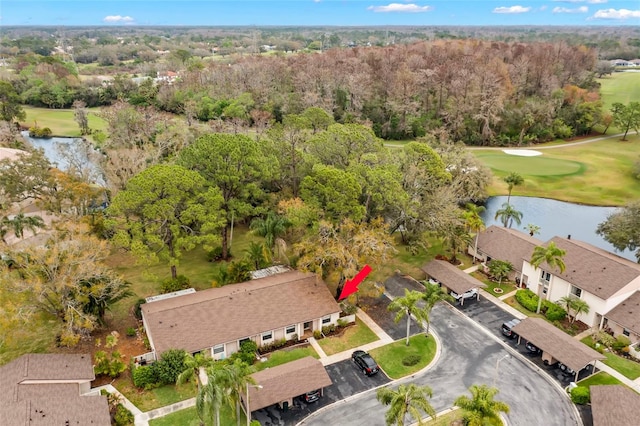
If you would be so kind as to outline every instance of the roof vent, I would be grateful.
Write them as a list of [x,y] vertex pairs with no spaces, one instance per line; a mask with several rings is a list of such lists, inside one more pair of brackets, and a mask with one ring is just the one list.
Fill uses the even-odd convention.
[[570,240],[571,240],[571,234],[568,234],[567,239]]

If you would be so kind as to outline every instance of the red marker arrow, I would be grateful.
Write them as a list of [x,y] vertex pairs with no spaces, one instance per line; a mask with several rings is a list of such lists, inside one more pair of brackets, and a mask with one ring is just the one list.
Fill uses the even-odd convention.
[[347,297],[358,290],[358,286],[366,277],[370,273],[372,269],[369,265],[365,265],[355,276],[352,280],[347,280],[338,299],[341,300]]

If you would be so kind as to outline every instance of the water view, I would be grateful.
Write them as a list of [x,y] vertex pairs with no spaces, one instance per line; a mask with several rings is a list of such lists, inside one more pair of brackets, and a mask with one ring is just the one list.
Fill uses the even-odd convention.
[[[527,224],[533,224],[540,227],[540,232],[534,236],[543,241],[547,241],[555,236],[566,237],[570,234],[572,239],[583,241],[621,256],[635,262],[636,260],[634,253],[627,250],[620,252],[616,251],[614,247],[595,232],[598,224],[607,219],[608,215],[616,211],[617,207],[606,207],[588,206],[570,203],[549,199],[531,197],[511,196],[511,205],[517,210],[523,213],[521,225],[513,224],[512,228],[527,232],[524,229]],[[486,226],[495,225],[502,226],[501,222],[495,219],[495,214],[507,200],[506,196],[489,197],[486,206],[486,210],[482,216]]]

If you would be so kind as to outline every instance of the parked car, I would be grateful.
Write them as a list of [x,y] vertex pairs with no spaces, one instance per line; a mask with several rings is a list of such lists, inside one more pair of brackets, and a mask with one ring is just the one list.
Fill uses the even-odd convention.
[[512,328],[516,325],[520,323],[520,320],[515,318],[502,324],[502,333],[503,335],[512,339],[518,337],[516,333],[512,331]]
[[305,393],[303,396],[304,401],[308,403],[310,403],[318,401],[321,395],[321,393],[319,389]]
[[473,288],[460,295],[452,291],[450,294],[455,300],[459,301],[462,299],[466,300],[475,297],[477,297],[478,291],[476,288]]
[[541,353],[541,350],[536,346],[529,342],[527,342],[525,346],[526,348],[530,353],[535,354]]
[[567,366],[561,363],[559,363],[558,366],[562,373],[566,375],[574,375],[575,373],[576,372]]
[[428,282],[431,284],[438,285],[440,286],[441,284],[439,281],[433,278],[429,278]]
[[361,350],[355,350],[352,355],[352,359],[357,366],[362,370],[365,375],[370,376],[375,374],[379,371],[379,367],[375,360],[366,352]]

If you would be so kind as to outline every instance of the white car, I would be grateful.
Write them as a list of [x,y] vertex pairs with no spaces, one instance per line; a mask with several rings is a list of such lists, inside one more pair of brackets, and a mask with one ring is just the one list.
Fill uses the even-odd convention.
[[477,297],[478,292],[477,288],[473,288],[460,295],[452,291],[450,294],[455,300],[459,301],[462,299],[469,299],[475,297]]

